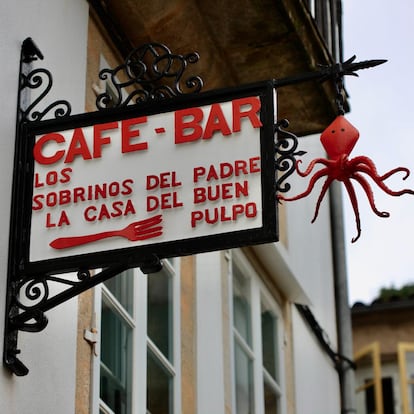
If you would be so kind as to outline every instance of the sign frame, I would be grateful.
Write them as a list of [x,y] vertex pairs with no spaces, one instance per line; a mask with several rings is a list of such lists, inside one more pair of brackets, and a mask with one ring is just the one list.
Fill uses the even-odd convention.
[[[271,80],[235,88],[223,89],[148,103],[71,116],[60,119],[26,122],[22,124],[21,160],[20,164],[26,166],[22,170],[22,177],[17,181],[22,188],[16,190],[22,194],[22,233],[19,262],[20,270],[26,274],[43,273],[62,273],[84,269],[104,268],[112,264],[126,261],[131,267],[138,266],[149,257],[165,258],[199,253],[278,241],[276,186],[276,170],[274,132],[276,105],[274,84]],[[112,250],[108,250],[37,261],[30,261],[30,241],[35,164],[33,150],[36,135],[62,131],[102,123],[127,119],[140,116],[148,116],[187,108],[223,102],[256,95],[261,101],[260,118],[262,122],[260,129],[260,144],[262,195],[262,227],[258,228],[217,234],[212,235]]]

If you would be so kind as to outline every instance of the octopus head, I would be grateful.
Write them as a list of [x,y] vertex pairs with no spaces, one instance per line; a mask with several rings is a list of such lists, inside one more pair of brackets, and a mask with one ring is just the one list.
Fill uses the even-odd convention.
[[320,139],[322,144],[326,151],[329,159],[336,160],[343,156],[349,156],[359,137],[359,131],[349,122],[348,122],[344,116],[340,115],[335,118],[335,119],[323,132]]

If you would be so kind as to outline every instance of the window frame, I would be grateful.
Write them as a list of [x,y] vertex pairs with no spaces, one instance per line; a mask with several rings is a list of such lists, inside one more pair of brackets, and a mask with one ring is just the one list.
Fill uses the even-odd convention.
[[381,355],[380,346],[379,342],[374,342],[364,347],[354,354],[354,362],[358,365],[358,361],[363,359],[369,357],[372,363],[372,373],[373,379],[364,383],[356,388],[355,393],[356,394],[363,391],[366,392],[367,389],[372,388],[374,393],[375,409],[375,414],[383,414],[383,401],[382,384],[381,361]]
[[[280,414],[286,414],[286,392],[284,384],[285,369],[284,364],[284,322],[280,306],[256,271],[241,250],[239,249],[230,251],[229,270],[229,285],[232,299],[233,295],[233,278],[234,266],[236,266],[248,283],[249,287],[249,294],[251,313],[251,337],[252,341],[249,352],[252,352],[253,362],[253,412],[256,414],[265,414],[264,389],[264,381],[269,379],[271,388],[278,394],[279,407]],[[261,323],[262,307],[263,303],[276,319],[276,326],[275,339],[277,350],[276,361],[278,369],[278,379],[273,378],[264,366],[263,357]],[[233,300],[229,300],[229,320],[231,336],[230,340],[231,354],[232,412],[237,414],[235,382],[235,336],[240,334],[234,328]]]
[[[399,342],[398,345],[398,363],[400,375],[400,386],[402,409],[403,414],[410,414],[414,413],[414,406],[412,411],[410,411],[410,402],[408,394],[408,389],[409,385],[414,386],[414,378],[408,378],[407,371],[407,360],[406,355],[409,351],[414,353],[414,343],[404,342]],[[414,404],[414,401],[411,402]]]
[[[172,328],[171,326],[172,361],[168,360],[148,336],[147,322],[148,286],[147,279],[152,275],[145,275],[138,268],[132,269],[134,280],[133,293],[133,314],[129,319],[133,330],[132,337],[132,371],[131,414],[147,414],[147,356],[149,352],[161,359],[163,366],[167,364],[168,372],[172,374],[173,382],[173,389],[172,394],[173,402],[172,413],[177,414],[181,413],[181,344],[180,337],[181,333],[180,320],[180,288],[179,259],[163,260],[163,270],[172,278],[171,289],[172,304],[171,309],[172,314],[171,318]],[[101,344],[100,336],[101,330],[101,323],[102,301],[107,300],[113,301],[118,302],[114,296],[103,283],[94,288],[94,311],[98,333],[98,340],[95,346],[92,368],[92,414],[98,414],[102,413],[109,414],[115,414],[100,397],[100,378]],[[114,305],[116,309],[126,312],[119,303]]]

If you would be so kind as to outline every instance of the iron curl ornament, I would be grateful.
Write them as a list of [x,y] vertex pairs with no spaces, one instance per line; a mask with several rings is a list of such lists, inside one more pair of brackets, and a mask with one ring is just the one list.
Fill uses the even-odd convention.
[[170,98],[188,93],[199,93],[204,85],[200,76],[193,76],[183,79],[183,75],[189,64],[196,64],[199,59],[198,53],[194,52],[185,55],[173,54],[168,47],[160,43],[147,43],[131,51],[122,64],[113,69],[102,69],[98,75],[101,80],[110,81],[110,89],[98,95],[96,101],[97,110],[101,110],[111,107],[124,107],[131,103],[138,104]]
[[308,177],[312,172],[318,163],[323,166],[311,176],[307,190],[295,196],[289,197],[279,194],[277,199],[285,201],[294,201],[308,196],[319,179],[326,177],[317,201],[312,223],[316,220],[321,203],[329,187],[334,180],[342,181],[349,196],[355,216],[357,234],[352,239],[353,244],[361,236],[361,223],[358,202],[352,180],[359,183],[367,196],[371,209],[377,216],[385,218],[390,216],[389,212],[379,210],[375,204],[373,191],[367,177],[371,179],[384,192],[392,196],[400,196],[406,194],[414,195],[414,190],[406,189],[394,191],[385,184],[385,180],[398,173],[403,173],[403,181],[409,176],[410,172],[408,168],[402,167],[397,167],[381,175],[377,171],[375,164],[371,159],[365,156],[357,156],[349,160],[350,154],[359,138],[359,132],[341,113],[321,134],[320,140],[327,154],[327,158],[317,158],[311,161],[307,168],[303,172],[299,167],[301,160],[296,160],[296,171],[302,177]]

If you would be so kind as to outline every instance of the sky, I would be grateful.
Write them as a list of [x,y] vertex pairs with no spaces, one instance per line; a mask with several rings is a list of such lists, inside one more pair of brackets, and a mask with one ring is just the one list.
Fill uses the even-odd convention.
[[[388,186],[394,190],[406,188],[414,189],[414,8],[414,0],[342,0],[343,12],[344,60],[356,54],[357,61],[376,59],[388,59],[385,64],[358,72],[359,77],[346,77],[346,87],[352,111],[345,116],[360,131],[360,137],[350,157],[365,155],[373,160],[380,175],[398,166],[408,167],[412,173],[404,182],[401,174],[387,180]],[[356,234],[354,214],[347,193],[343,193],[345,221],[345,242],[347,249],[347,263],[350,305],[358,301],[368,304],[377,296],[381,288],[400,287],[414,281],[414,195],[392,196],[385,193],[371,181],[378,210],[390,212],[390,218],[379,218],[371,210],[364,192],[357,191],[363,235],[355,243],[351,243],[352,237]]]

